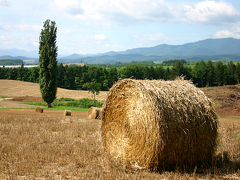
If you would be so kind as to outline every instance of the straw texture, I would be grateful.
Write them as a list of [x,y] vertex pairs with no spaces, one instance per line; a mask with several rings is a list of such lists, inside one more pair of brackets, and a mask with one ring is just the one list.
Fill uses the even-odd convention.
[[38,106],[35,110],[35,112],[42,113],[43,113],[43,108],[39,107]]
[[163,168],[188,167],[193,167],[197,165],[209,163],[215,151],[217,135],[218,121],[211,102],[200,89],[196,88],[191,82],[181,79],[173,81],[151,80],[140,80],[126,79],[116,83],[110,90],[107,98],[104,104],[102,114],[102,137],[105,150],[115,162],[128,168],[141,169],[158,170]]
[[64,116],[71,116],[72,114],[70,110],[65,110],[64,112]]
[[88,114],[88,118],[91,119],[100,119],[101,117],[101,113],[102,109],[100,108],[95,107],[91,107],[90,109],[89,107]]

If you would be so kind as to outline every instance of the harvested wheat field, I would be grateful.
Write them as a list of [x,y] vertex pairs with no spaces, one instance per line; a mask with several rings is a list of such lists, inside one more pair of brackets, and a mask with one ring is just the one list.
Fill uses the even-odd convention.
[[[233,110],[233,106],[224,106],[220,105],[219,108],[228,108],[227,111],[221,111],[218,129],[219,133],[216,151],[213,160],[213,164],[209,167],[205,169],[196,167],[192,170],[185,170],[175,169],[171,171],[164,170],[152,172],[141,170],[128,170],[114,164],[109,159],[108,155],[104,151],[101,135],[102,120],[88,119],[88,113],[72,111],[70,116],[64,116],[64,111],[44,110],[43,114],[35,112],[35,106],[31,106],[34,109],[11,109],[15,106],[22,108],[29,108],[30,106],[21,104],[21,98],[17,101],[8,101],[7,98],[1,98],[0,104],[0,179],[98,179],[240,179],[240,113],[228,110]],[[7,96],[8,90],[2,91],[2,86],[0,86],[0,96]],[[217,99],[213,92],[215,90],[210,91],[213,100]],[[228,98],[230,95],[225,93],[221,98]],[[215,87],[218,91],[222,91],[222,87]],[[39,97],[31,92],[27,92],[32,96]],[[11,88],[15,87],[9,86],[9,91],[15,92]],[[233,94],[238,94],[234,90]],[[235,102],[238,103],[237,97]],[[18,80],[14,82],[20,83]]]
[[115,166],[109,161],[107,156],[104,152],[101,137],[101,121],[95,120],[89,120],[87,117],[87,112],[72,112],[72,116],[64,117],[61,111],[44,111],[44,113],[37,113],[33,110],[0,110],[0,140],[0,179],[94,179],[164,179],[212,179],[230,178],[237,179],[240,175],[240,143],[239,139],[240,133],[240,123],[235,119],[220,119],[219,138],[219,142],[214,163],[209,169],[204,170],[196,168],[194,171],[184,172],[176,170],[172,171],[153,172],[141,171],[127,171],[121,168]]
[[[41,97],[40,88],[39,89],[39,84],[35,83],[27,82],[12,80],[0,80],[0,96],[15,97],[31,96],[34,97]],[[88,91],[74,90],[70,90],[59,88],[57,90],[57,98],[59,98],[63,97],[76,99],[87,98],[91,98],[91,93],[88,93]],[[100,92],[99,95],[96,96],[96,99],[102,101],[106,98],[106,92]]]

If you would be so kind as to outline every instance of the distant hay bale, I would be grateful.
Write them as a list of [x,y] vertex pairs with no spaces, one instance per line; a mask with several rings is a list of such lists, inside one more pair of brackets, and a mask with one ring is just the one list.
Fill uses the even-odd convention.
[[38,106],[35,110],[35,112],[42,113],[43,113],[43,108],[39,107]]
[[64,112],[64,116],[71,116],[71,111],[69,110],[65,110]]
[[199,88],[197,88],[190,82],[182,79],[178,79],[174,81],[152,80],[140,80],[126,79],[116,83],[110,90],[107,98],[104,104],[102,112],[102,138],[105,151],[110,155],[111,159],[127,168],[155,170],[159,170],[165,168],[188,167],[192,167],[200,165],[206,165],[211,162],[216,146],[217,136],[218,120],[213,108],[212,103]]
[[88,114],[88,118],[91,119],[100,119],[101,117],[101,113],[102,109],[100,108],[95,107],[91,107],[90,109],[89,107]]

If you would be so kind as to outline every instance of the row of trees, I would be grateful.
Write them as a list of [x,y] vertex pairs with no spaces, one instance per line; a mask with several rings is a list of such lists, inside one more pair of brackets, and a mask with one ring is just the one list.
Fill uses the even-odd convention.
[[[172,80],[179,76],[185,76],[186,79],[191,79],[195,85],[199,87],[212,86],[232,85],[235,84],[240,83],[240,63],[236,63],[230,62],[226,64],[220,61],[214,64],[211,60],[207,62],[203,61],[197,62],[196,64],[191,66],[186,65],[181,61],[177,61],[174,66],[155,66],[133,65],[128,65],[124,67],[118,68],[107,68],[92,66],[64,66],[61,64],[57,66],[57,86],[60,87],[70,89],[80,89],[87,90],[90,86],[95,87],[99,90],[108,90],[114,83],[120,79],[128,78],[141,79],[159,79]],[[29,68],[24,68],[23,66],[19,68],[0,68],[0,79],[9,79],[26,81],[33,82],[39,82],[39,67]]]

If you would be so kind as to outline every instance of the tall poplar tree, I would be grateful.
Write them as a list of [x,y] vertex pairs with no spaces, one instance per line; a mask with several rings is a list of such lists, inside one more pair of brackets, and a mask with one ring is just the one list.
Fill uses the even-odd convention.
[[41,31],[39,41],[39,67],[40,65],[39,78],[40,90],[44,101],[47,102],[49,108],[51,107],[51,103],[56,99],[57,87],[57,47],[56,43],[57,31],[56,23],[55,22],[48,19],[44,23],[43,28]]

